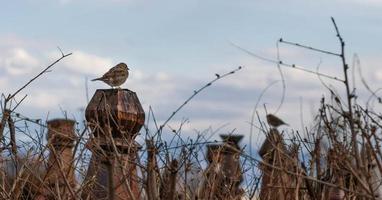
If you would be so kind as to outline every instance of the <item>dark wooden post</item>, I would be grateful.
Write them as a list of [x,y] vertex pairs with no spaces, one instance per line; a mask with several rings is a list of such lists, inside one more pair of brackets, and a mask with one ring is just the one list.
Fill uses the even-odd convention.
[[[45,195],[50,199],[57,198],[58,194],[62,199],[76,199],[75,191],[74,191],[77,184],[74,173],[74,168],[72,160],[73,158],[73,151],[74,143],[76,139],[76,135],[74,129],[75,121],[71,120],[63,119],[55,119],[47,122],[48,126],[48,132],[47,136],[50,153],[48,161],[48,166],[45,179],[50,189],[45,191],[52,191],[55,193],[45,192]],[[59,191],[56,189],[59,188]]]
[[221,152],[223,148],[223,144],[209,144],[211,145],[207,145],[207,149],[206,158],[208,162],[208,166],[204,172],[204,180],[202,186],[199,191],[198,194],[198,199],[213,199],[217,198],[218,192],[221,184],[222,174],[220,169],[219,171],[219,167],[221,162]]
[[208,166],[205,172],[205,180],[203,185],[199,193],[199,198],[204,199],[241,199],[244,191],[240,188],[240,184],[242,181],[242,174],[240,160],[240,151],[239,141],[242,139],[243,135],[220,135],[224,142],[223,144],[213,144],[207,146],[207,156]]
[[244,192],[240,187],[243,178],[241,166],[240,161],[240,156],[241,150],[239,144],[240,141],[243,137],[243,135],[220,135],[224,142],[224,146],[222,153],[223,153],[222,164],[222,170],[224,179],[223,182],[223,188],[222,192],[223,196],[229,199],[241,199]]
[[122,199],[126,200],[133,199],[139,199],[140,193],[138,182],[136,162],[137,160],[137,151],[139,146],[134,140],[144,123],[145,118],[145,114],[135,92],[125,89],[98,89],[86,108],[86,119],[92,131],[92,138],[88,143],[88,147],[92,152],[91,162],[84,183],[86,187],[82,195],[83,199]]
[[[292,171],[296,173],[299,173],[297,166],[295,165],[296,161],[291,158],[296,156],[297,152],[289,152],[282,136],[277,129],[270,129],[268,134],[259,151],[259,155],[262,157],[264,164],[260,165],[260,169],[263,175],[261,185],[261,190],[259,195],[260,199],[277,199],[281,200],[290,199],[294,199],[296,195],[296,187],[299,177],[290,176],[282,170]],[[301,194],[299,192],[299,197]]]

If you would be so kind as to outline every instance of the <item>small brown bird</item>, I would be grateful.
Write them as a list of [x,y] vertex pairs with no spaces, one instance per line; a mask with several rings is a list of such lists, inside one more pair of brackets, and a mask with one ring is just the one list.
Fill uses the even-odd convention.
[[129,70],[128,66],[124,63],[120,63],[113,67],[101,77],[99,78],[94,79],[91,81],[95,81],[99,80],[109,85],[113,88],[113,87],[117,87],[123,84],[127,79],[129,75]]
[[273,114],[269,114],[266,116],[268,124],[275,128],[277,128],[278,126],[285,125],[289,125],[274,115]]

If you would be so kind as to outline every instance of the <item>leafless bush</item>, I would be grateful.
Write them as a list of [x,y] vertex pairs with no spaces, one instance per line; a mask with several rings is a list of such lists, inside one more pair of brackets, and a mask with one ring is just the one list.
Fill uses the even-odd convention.
[[[206,136],[206,132],[198,132],[194,139],[182,137],[184,121],[176,128],[167,126],[171,119],[197,95],[217,81],[237,72],[241,67],[224,74],[216,74],[215,78],[199,89],[194,91],[189,98],[176,109],[162,124],[158,124],[152,108],[146,114],[146,122],[141,130],[130,130],[124,128],[137,125],[118,124],[118,116],[114,115],[111,106],[106,102],[104,106],[105,110],[102,116],[92,115],[93,120],[85,122],[82,128],[75,127],[78,122],[62,127],[52,127],[52,121],[46,123],[39,119],[31,119],[15,110],[27,96],[16,102],[17,94],[46,72],[55,64],[71,54],[64,54],[13,94],[2,96],[2,111],[0,127],[1,145],[0,195],[2,199],[96,199],[146,199],[150,200],[173,199],[308,199],[316,200],[331,199],[382,199],[381,177],[382,171],[380,141],[381,123],[382,116],[367,105],[357,104],[357,95],[351,85],[348,75],[349,67],[345,58],[345,43],[333,18],[333,23],[340,45],[341,53],[335,53],[279,39],[280,44],[292,45],[337,57],[342,61],[343,78],[312,71],[278,60],[267,59],[240,48],[251,55],[275,64],[279,67],[289,67],[342,83],[344,87],[345,96],[338,95],[332,88],[326,87],[331,94],[330,98],[321,98],[320,107],[311,126],[302,133],[297,131],[284,133],[260,120],[263,116],[258,116],[259,127],[254,126],[256,109],[250,123],[266,137],[257,156],[238,142],[242,138],[233,132],[221,136],[221,141],[212,141]],[[382,99],[362,80],[371,95],[370,99]],[[134,140],[137,135],[145,142],[139,144]]]

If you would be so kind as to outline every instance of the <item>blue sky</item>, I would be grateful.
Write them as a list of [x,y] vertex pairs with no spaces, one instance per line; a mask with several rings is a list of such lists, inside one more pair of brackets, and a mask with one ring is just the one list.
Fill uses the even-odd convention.
[[[240,65],[245,67],[240,72],[221,81],[202,93],[181,112],[177,115],[172,123],[175,127],[183,117],[190,121],[186,128],[191,135],[193,129],[203,130],[211,126],[216,128],[228,123],[223,132],[237,128],[237,133],[247,134],[249,130],[248,122],[253,108],[262,90],[271,83],[280,79],[277,69],[274,65],[256,59],[232,46],[230,41],[257,54],[271,58],[276,58],[276,41],[281,37],[285,39],[333,51],[338,51],[338,43],[329,17],[334,16],[347,43],[348,60],[350,64],[353,53],[357,53],[361,59],[363,74],[375,88],[379,87],[382,79],[381,56],[382,48],[380,40],[382,35],[382,1],[374,0],[293,0],[289,1],[273,0],[266,1],[254,0],[239,0],[235,1],[221,0],[198,1],[111,0],[21,0],[2,2],[0,8],[0,91],[6,94],[11,93],[45,66],[60,56],[57,46],[61,47],[65,52],[74,52],[71,56],[55,66],[53,71],[35,82],[22,93],[29,95],[19,111],[26,112],[30,117],[45,118],[48,112],[50,118],[61,117],[60,107],[68,111],[69,115],[80,116],[79,109],[86,106],[86,102],[84,82],[86,78],[91,79],[101,75],[111,67],[120,62],[125,62],[131,67],[131,78],[122,86],[136,91],[146,110],[149,105],[153,106],[159,120],[163,120],[195,90],[212,79],[215,73],[223,73],[233,69]],[[317,77],[294,70],[284,69],[287,85],[286,100],[278,114],[295,128],[300,128],[300,100],[302,103],[303,120],[307,123],[317,107],[321,96],[327,94]],[[287,62],[300,64],[312,69],[322,60],[321,72],[341,76],[341,70],[339,60],[326,55],[315,53],[284,45],[280,45],[281,58]],[[281,94],[281,85],[277,84],[266,93],[260,104],[266,104],[270,112],[277,107]],[[90,96],[98,88],[109,88],[101,83],[89,82]],[[337,85],[338,91],[342,91],[341,86]]]

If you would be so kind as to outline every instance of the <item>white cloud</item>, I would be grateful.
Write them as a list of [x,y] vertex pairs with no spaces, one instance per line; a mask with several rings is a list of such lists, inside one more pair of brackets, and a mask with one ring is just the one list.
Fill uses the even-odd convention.
[[137,70],[133,70],[135,71],[129,75],[129,79],[133,79],[134,80],[139,81],[143,80],[147,78],[147,74],[144,72],[138,69]]
[[377,80],[382,81],[382,70],[377,70],[374,75]]
[[166,73],[162,72],[158,72],[155,76],[155,78],[159,81],[166,81],[170,79],[169,75]]
[[1,35],[0,38],[0,45],[3,46],[17,46],[22,47],[20,46],[25,46],[28,42],[21,38],[15,35],[11,35],[13,34],[9,35]]
[[[62,63],[64,67],[72,71],[80,74],[89,75],[94,75],[101,76],[112,67],[115,65],[111,59],[102,57],[92,54],[77,50],[78,51],[74,51],[72,55],[66,58]],[[53,53],[50,53],[51,57],[57,58],[57,52]]]
[[[138,71],[138,78],[135,78],[135,71],[132,71],[131,74],[132,79],[127,81],[123,86],[142,94],[142,103],[149,105],[161,105],[166,104],[168,107],[174,100],[178,99],[179,95],[177,92],[185,87],[188,87],[189,85],[185,79],[181,80],[164,74],[160,75],[161,73]],[[184,84],[179,84],[182,80]]]
[[361,78],[361,74],[359,74],[359,67],[361,68],[361,70],[363,78],[365,78],[366,82],[382,81],[382,70],[381,68],[382,58],[376,55],[377,56],[366,56],[360,57],[360,62],[361,66],[359,66],[357,66],[356,73],[356,79],[360,80]]
[[28,96],[27,102],[35,108],[40,108],[45,110],[46,112],[53,108],[57,107],[60,104],[61,100],[59,95],[51,93],[49,93],[45,91],[38,91],[40,92],[35,92]]
[[14,48],[5,52],[5,54],[0,59],[0,63],[4,66],[7,73],[11,75],[23,75],[28,73],[32,71],[39,65],[39,61],[33,56],[23,48]]
[[2,90],[8,87],[8,78],[4,77],[0,77],[0,89]]

